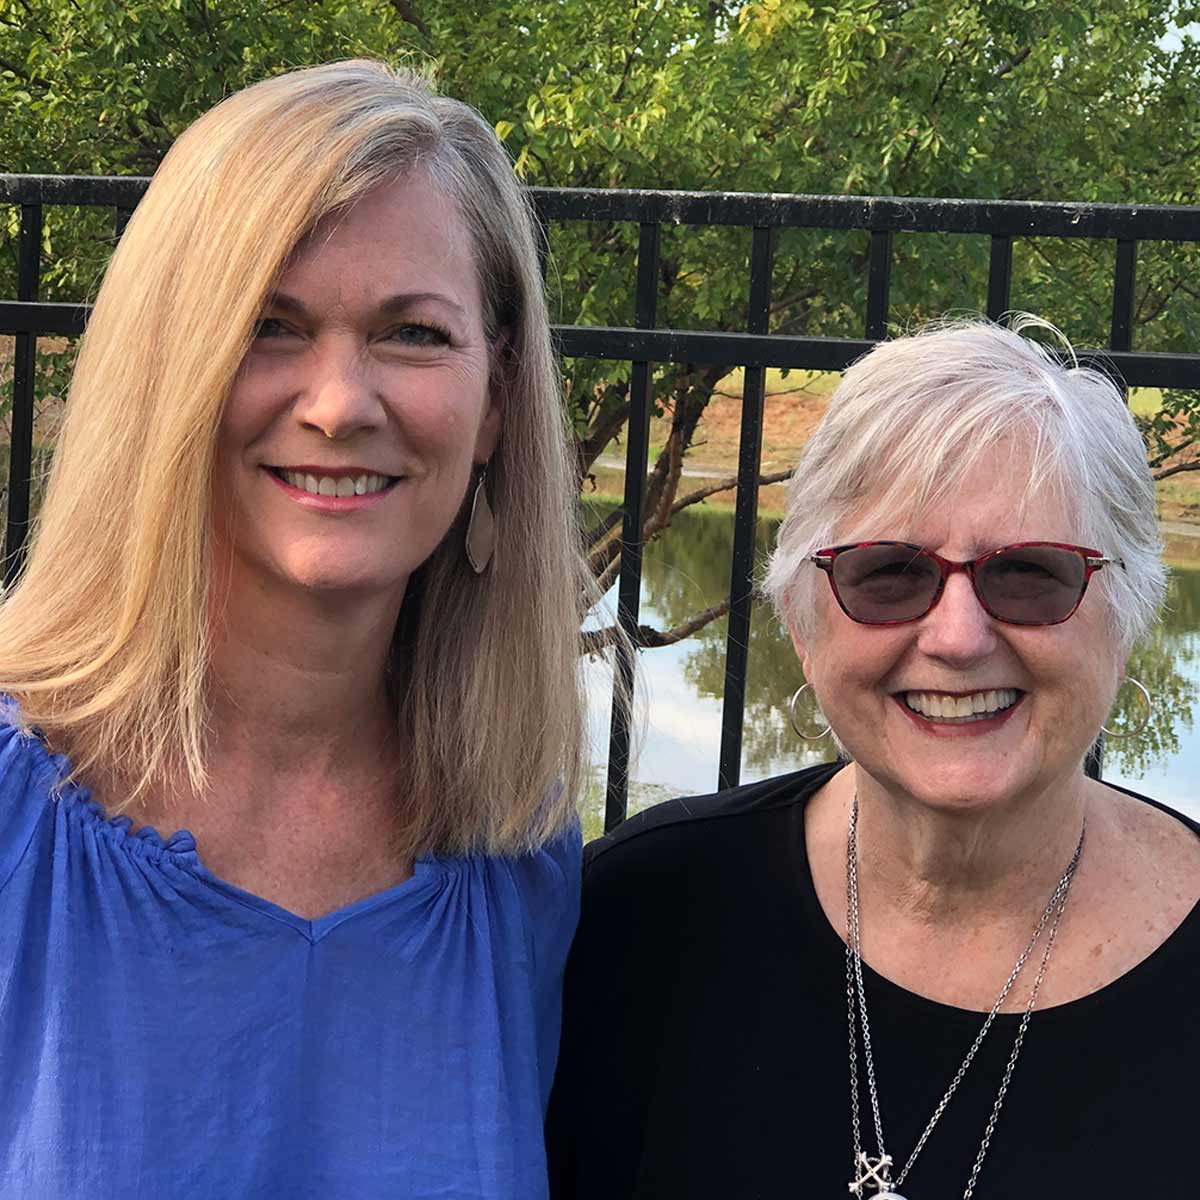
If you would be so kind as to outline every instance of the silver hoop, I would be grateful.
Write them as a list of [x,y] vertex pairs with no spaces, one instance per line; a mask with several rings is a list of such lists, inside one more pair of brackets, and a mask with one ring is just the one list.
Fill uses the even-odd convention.
[[796,707],[801,695],[813,685],[806,682],[795,691],[788,702],[787,709],[790,724],[796,735],[805,741],[819,741],[831,732],[831,726],[827,724],[821,732],[814,735],[803,732],[799,726],[796,714]]
[[1154,711],[1154,704],[1152,696],[1148,689],[1139,681],[1126,675],[1125,682],[1134,686],[1142,695],[1146,704],[1146,714],[1141,724],[1135,728],[1122,731],[1113,731],[1102,725],[1102,732],[1109,737],[1120,739],[1135,737],[1142,733],[1149,725]]

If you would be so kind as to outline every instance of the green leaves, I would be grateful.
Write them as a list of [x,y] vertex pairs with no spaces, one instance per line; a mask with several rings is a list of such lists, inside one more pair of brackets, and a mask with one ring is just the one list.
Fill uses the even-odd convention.
[[[494,126],[524,180],[536,185],[947,196],[1135,203],[1200,201],[1200,44],[1178,32],[1200,9],[1180,0],[1100,0],[1085,7],[1023,0],[837,0],[494,0],[476,5],[434,0],[0,0],[0,163],[15,171],[151,173],[180,129],[230,91],[286,67],[364,53],[432,68],[445,91],[475,105]],[[865,297],[865,237],[816,232],[780,238],[772,329],[859,336]],[[664,239],[659,320],[709,329],[745,328],[748,235],[684,228]],[[631,323],[636,229],[577,223],[554,230],[549,294],[554,318],[564,322]],[[1013,305],[1044,313],[1085,345],[1104,340],[1111,301],[1111,248],[1017,243]],[[896,241],[894,316],[900,322],[983,306],[986,242],[901,235]],[[1169,258],[1140,261],[1135,347],[1193,349],[1200,344],[1200,251],[1193,247]],[[90,296],[112,245],[109,216],[48,213],[44,296],[78,301]],[[568,363],[572,417],[581,440],[603,438],[627,401],[627,364]],[[1154,454],[1200,434],[1191,401],[1168,392],[1161,418],[1145,427]],[[704,378],[661,371],[659,402],[703,402]],[[14,295],[15,234],[0,223],[0,287]]]

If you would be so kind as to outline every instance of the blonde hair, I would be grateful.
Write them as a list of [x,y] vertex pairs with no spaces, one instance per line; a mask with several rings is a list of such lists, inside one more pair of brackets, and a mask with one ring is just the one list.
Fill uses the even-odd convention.
[[[1026,505],[1045,487],[1066,498],[1077,516],[1079,540],[1126,565],[1101,572],[1097,580],[1117,644],[1124,652],[1149,628],[1163,599],[1166,579],[1157,527],[1155,489],[1140,434],[1119,391],[1104,373],[1078,365],[1065,337],[1045,320],[1019,313],[1009,328],[979,319],[934,324],[917,334],[880,344],[846,371],[792,472],[785,513],[764,586],[783,622],[812,637],[818,571],[807,559],[819,548],[858,536],[843,525],[854,514],[877,520],[880,513],[917,513],[951,493],[983,457],[1005,447],[1013,455],[1013,507]],[[1060,343],[1066,363],[1047,347],[1020,334],[1031,327],[1043,330]]]
[[489,571],[476,578],[464,558],[461,518],[411,582],[396,640],[397,718],[405,749],[407,789],[415,799],[413,846],[448,853],[514,853],[537,846],[572,820],[583,738],[578,629],[590,587],[579,549],[565,418],[537,259],[535,218],[504,150],[485,121],[464,103],[436,96],[423,80],[367,60],[302,69],[257,84],[230,97],[196,121],[175,143],[133,216],[112,259],[82,345],[45,501],[22,580],[0,608],[0,687],[20,697],[23,721],[72,751],[76,774],[121,768],[126,804],[180,771],[198,791],[205,785],[210,564],[210,479],[221,412],[263,304],[292,250],[322,217],[350,205],[373,189],[419,169],[455,203],[472,238],[489,333],[505,332],[508,350],[495,365],[506,394],[502,437],[487,474],[498,523],[498,545]]

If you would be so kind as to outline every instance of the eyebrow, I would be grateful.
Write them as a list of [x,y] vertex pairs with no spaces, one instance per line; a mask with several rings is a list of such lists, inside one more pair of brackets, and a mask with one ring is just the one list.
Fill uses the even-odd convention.
[[[377,307],[376,311],[386,315],[395,314],[406,310],[419,303],[432,301],[447,307],[461,315],[465,315],[465,310],[462,305],[445,294],[431,291],[419,291],[394,294],[384,299]],[[282,292],[274,292],[267,297],[266,305],[309,320],[312,314],[298,298]]]

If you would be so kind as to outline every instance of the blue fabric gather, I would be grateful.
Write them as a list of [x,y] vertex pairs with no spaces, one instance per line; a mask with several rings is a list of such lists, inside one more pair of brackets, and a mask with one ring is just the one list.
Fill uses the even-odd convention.
[[0,1195],[75,1200],[114,1196],[457,1200],[535,1200],[546,1195],[542,1124],[557,1052],[562,971],[578,913],[580,838],[578,828],[525,857],[422,857],[406,882],[316,919],[305,918],[221,880],[205,868],[191,832],[161,833],[106,814],[39,738],[20,731],[11,702],[0,718]]

